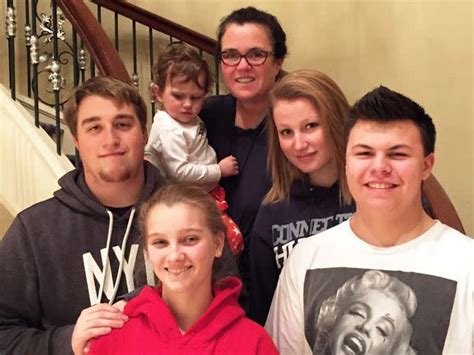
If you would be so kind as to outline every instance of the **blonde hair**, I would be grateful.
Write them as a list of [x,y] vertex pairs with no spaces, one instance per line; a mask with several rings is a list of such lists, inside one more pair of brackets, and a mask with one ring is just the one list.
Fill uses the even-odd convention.
[[269,149],[267,165],[272,177],[272,186],[262,202],[266,204],[282,201],[289,198],[291,186],[295,180],[307,180],[308,176],[297,168],[286,158],[281,149],[272,111],[276,103],[281,100],[287,100],[306,99],[312,104],[319,114],[326,139],[330,152],[335,159],[340,189],[340,197],[341,203],[350,204],[351,196],[345,178],[344,167],[345,163],[344,140],[344,122],[350,107],[344,94],[335,82],[324,73],[314,70],[300,70],[288,74],[275,84],[270,93],[271,107],[270,118],[267,122]]

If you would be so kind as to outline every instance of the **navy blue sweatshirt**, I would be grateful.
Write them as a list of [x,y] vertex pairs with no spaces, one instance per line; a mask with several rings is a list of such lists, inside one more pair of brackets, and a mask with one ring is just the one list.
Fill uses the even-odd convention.
[[339,200],[339,187],[337,183],[329,188],[314,186],[299,180],[293,184],[289,199],[284,201],[263,205],[259,211],[251,234],[250,257],[251,284],[250,293],[250,304],[249,317],[259,323],[263,325],[267,316],[282,267],[293,249],[300,239],[317,234],[338,224],[349,218],[355,210],[355,205],[340,205]]

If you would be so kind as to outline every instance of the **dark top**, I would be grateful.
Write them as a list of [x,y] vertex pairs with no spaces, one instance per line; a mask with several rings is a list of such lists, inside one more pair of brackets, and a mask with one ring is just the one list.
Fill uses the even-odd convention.
[[[144,273],[135,279],[134,269],[144,268],[144,259],[139,248],[142,239],[135,214],[124,251],[122,244],[128,222],[131,217],[131,209],[113,219],[105,285],[102,294],[99,290],[103,279],[104,261],[110,218],[104,206],[100,204],[85,183],[83,170],[79,168],[64,175],[59,181],[60,189],[54,193],[54,197],[34,205],[18,214],[0,244],[0,354],[71,354],[71,336],[74,325],[82,310],[98,302],[106,302],[113,298],[113,288],[119,278],[119,263],[123,255],[125,261],[121,276],[117,294],[128,292],[147,283]],[[136,207],[148,199],[164,182],[152,165],[145,161],[145,183]]]
[[206,126],[209,144],[215,149],[218,161],[230,155],[236,156],[239,167],[239,175],[223,178],[219,181],[226,191],[226,199],[229,205],[227,212],[238,225],[244,237],[244,250],[240,258],[239,267],[245,286],[248,286],[249,277],[248,254],[250,233],[261,202],[271,185],[271,180],[266,168],[267,155],[268,151],[267,144],[267,137],[264,120],[257,128],[244,130],[235,126],[236,104],[235,98],[230,95],[221,95],[207,98],[200,115]]
[[326,230],[342,222],[350,217],[356,209],[354,205],[340,205],[339,200],[339,187],[337,183],[329,188],[314,186],[299,180],[292,185],[289,200],[265,205],[260,208],[251,234],[250,257],[251,284],[249,317],[259,323],[263,325],[266,319],[277,284],[279,275],[286,260],[299,240]]

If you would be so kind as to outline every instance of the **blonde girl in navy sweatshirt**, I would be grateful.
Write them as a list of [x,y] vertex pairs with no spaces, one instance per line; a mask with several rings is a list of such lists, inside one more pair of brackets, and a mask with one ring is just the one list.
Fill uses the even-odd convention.
[[144,238],[144,246],[146,254],[160,283],[159,287],[146,287],[125,306],[124,313],[130,318],[122,328],[112,330],[111,334],[101,337],[92,343],[89,354],[128,354],[132,353],[175,354],[273,354],[278,353],[269,336],[261,326],[246,318],[242,309],[237,302],[242,283],[235,277],[221,278],[221,271],[225,269],[223,254],[229,248],[224,248],[226,228],[213,199],[202,188],[180,185],[169,185],[159,190],[141,209],[140,217]]
[[274,86],[270,93],[271,105],[271,119],[268,124],[269,152],[268,164],[272,177],[272,187],[265,197],[256,219],[251,235],[250,254],[251,279],[250,298],[250,318],[263,325],[266,319],[281,269],[292,250],[299,240],[318,233],[339,224],[351,216],[355,208],[351,202],[350,194],[344,180],[344,121],[349,109],[349,105],[342,91],[333,80],[323,73],[313,70],[302,70],[288,74]]

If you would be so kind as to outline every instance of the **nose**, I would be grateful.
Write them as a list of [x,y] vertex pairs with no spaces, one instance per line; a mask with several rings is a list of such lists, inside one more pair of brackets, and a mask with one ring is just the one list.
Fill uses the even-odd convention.
[[294,145],[296,150],[302,150],[307,148],[308,144],[305,135],[298,132],[296,132],[294,138]]
[[105,129],[104,130],[103,144],[107,146],[116,146],[120,143],[120,139],[118,134],[114,128],[115,127],[109,127]]
[[242,57],[238,65],[237,64],[237,69],[243,69],[245,70],[251,68],[253,67],[250,65],[245,57]]
[[190,99],[185,99],[183,102],[183,107],[186,108],[190,108],[192,105],[192,103]]
[[361,323],[356,326],[356,330],[363,334],[367,337],[370,337],[370,334],[373,329],[374,329],[375,325],[374,321],[369,318],[362,321]]
[[391,164],[389,159],[384,155],[378,155],[380,156],[376,156],[373,162],[373,166],[372,166],[374,174],[379,174],[385,176],[390,174],[392,170]]
[[179,245],[171,245],[169,251],[168,257],[168,261],[173,262],[178,262],[184,259],[184,255]]

